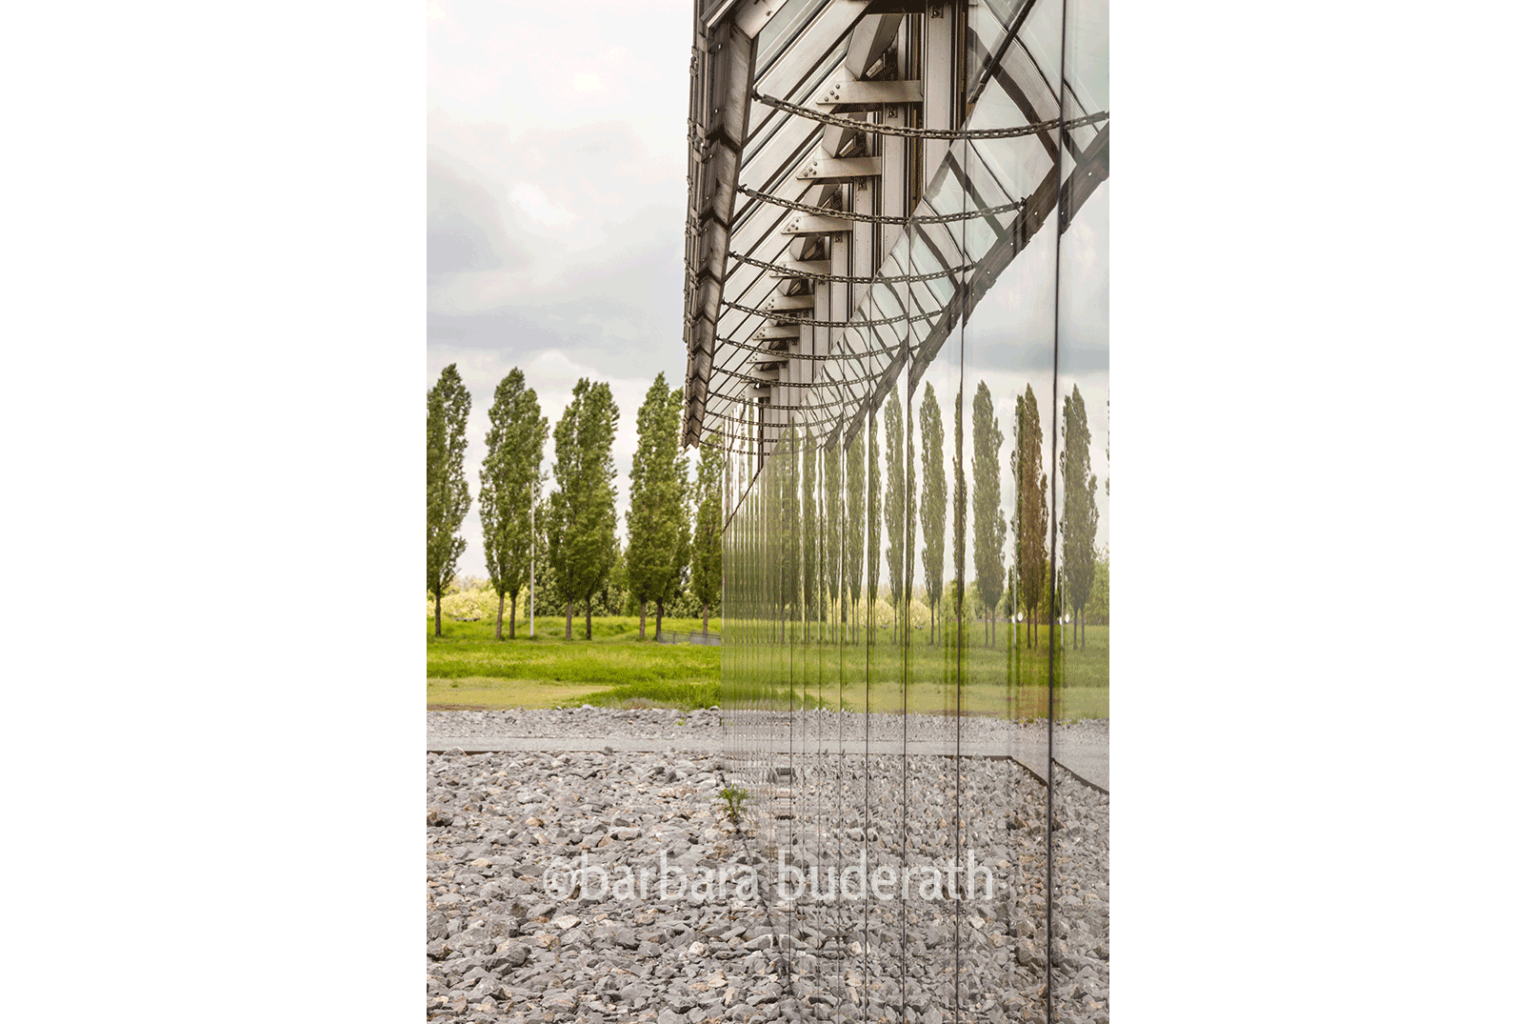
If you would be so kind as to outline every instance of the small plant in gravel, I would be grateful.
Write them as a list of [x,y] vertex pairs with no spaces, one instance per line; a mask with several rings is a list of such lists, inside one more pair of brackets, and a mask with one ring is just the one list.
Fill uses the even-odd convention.
[[742,810],[748,798],[748,793],[743,789],[736,787],[728,787],[721,790],[720,794],[727,816],[734,827],[739,827]]

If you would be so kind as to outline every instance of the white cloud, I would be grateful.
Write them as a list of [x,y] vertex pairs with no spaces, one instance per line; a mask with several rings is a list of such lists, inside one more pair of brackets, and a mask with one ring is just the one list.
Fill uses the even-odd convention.
[[544,226],[559,227],[567,226],[576,220],[576,215],[564,208],[555,205],[538,185],[527,182],[518,182],[510,191],[510,197],[515,204],[535,222]]

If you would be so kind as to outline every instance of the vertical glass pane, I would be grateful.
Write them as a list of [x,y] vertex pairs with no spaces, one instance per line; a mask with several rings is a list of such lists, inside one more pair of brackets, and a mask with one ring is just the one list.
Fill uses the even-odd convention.
[[[900,163],[911,195],[878,178],[806,186],[801,198],[859,212],[917,214],[906,226],[858,229],[842,241],[765,239],[767,217],[731,243],[777,260],[820,264],[849,279],[815,284],[816,318],[848,323],[846,329],[811,327],[773,349],[788,352],[771,402],[743,407],[743,450],[731,472],[740,495],[727,528],[725,699],[730,770],[753,794],[743,826],[769,889],[759,912],[774,943],[769,951],[800,1011],[827,1020],[1045,1020],[1048,1000],[1060,1020],[1107,1020],[1108,454],[1107,299],[1107,121],[993,140],[894,143],[858,138],[834,157]],[[925,100],[941,118],[943,93],[972,130],[1097,113],[1109,104],[1104,2],[984,0],[908,13],[878,63],[881,78],[933,77]],[[783,41],[780,63],[822,67],[805,82],[822,82],[832,65]],[[782,164],[796,148],[764,136],[753,144]],[[780,860],[801,884],[776,887]],[[857,899],[845,893],[850,871],[863,884]],[[799,12],[776,31],[798,37]]]
[[[1061,615],[1053,745],[1056,771],[1052,829],[1053,857],[1052,996],[1058,1018],[1107,1019],[1109,994],[1108,762],[1110,633],[1108,592],[1110,541],[1109,491],[1108,264],[1108,125],[1101,123],[1072,130],[1063,141],[1057,349],[1056,472],[1058,495],[1057,582]],[[1067,0],[1062,65],[1064,115],[1075,117],[1108,109],[1106,0]]]

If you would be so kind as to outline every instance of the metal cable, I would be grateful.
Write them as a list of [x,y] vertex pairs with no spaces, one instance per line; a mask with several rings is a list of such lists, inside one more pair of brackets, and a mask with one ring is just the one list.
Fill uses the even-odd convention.
[[804,213],[878,224],[901,225],[912,223],[950,223],[1020,209],[1026,204],[1027,199],[991,207],[940,215],[917,215],[905,218],[860,213],[812,206],[785,199],[744,186],[738,186],[738,192],[755,199]]
[[751,345],[731,338],[717,338],[717,340],[729,344],[738,349],[755,352],[778,359],[795,359],[809,361],[845,361],[868,358],[903,351],[908,347],[904,344],[870,349],[864,352],[845,351],[836,353],[815,354],[811,353],[797,353]]
[[1069,130],[1107,120],[1110,112],[1104,111],[1068,120],[1057,119],[1009,128],[961,130],[931,129],[889,125],[857,120],[824,113],[761,94],[754,89],[751,96],[754,100],[791,114],[836,127],[906,138],[960,140],[1011,138],[1035,134],[1058,128]]
[[911,316],[903,314],[879,320],[857,321],[840,321],[818,320],[793,316],[794,310],[778,312],[743,306],[727,300],[721,299],[721,306],[752,315],[783,321],[799,326],[826,327],[830,328],[845,327],[874,327],[903,321],[932,319],[932,315],[923,315]]
[[[782,387],[795,388],[824,388],[842,384],[850,384],[878,380],[884,375],[884,370],[881,373],[851,378],[839,378],[835,381],[825,379],[813,382],[798,382],[774,380],[747,375],[718,366],[714,366],[711,371],[712,375],[716,373],[756,384],[769,384]],[[780,357],[786,353],[772,353]],[[855,357],[841,357],[846,359]],[[819,357],[824,359],[829,357]]]
[[972,263],[952,269],[914,275],[876,276],[871,277],[803,272],[758,260],[732,251],[727,254],[742,263],[762,269],[823,283],[845,283],[868,284],[880,283],[919,282],[951,277],[974,269],[978,264]]

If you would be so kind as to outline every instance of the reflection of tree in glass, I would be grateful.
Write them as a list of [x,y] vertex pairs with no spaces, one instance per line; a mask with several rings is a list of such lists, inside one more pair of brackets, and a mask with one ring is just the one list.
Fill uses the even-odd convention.
[[946,512],[947,483],[943,467],[943,435],[942,418],[932,383],[927,383],[919,417],[922,439],[923,481],[920,514],[925,543],[922,558],[925,585],[930,611],[930,644],[935,643],[934,628],[943,587],[944,535]]
[[867,626],[873,638],[875,625],[874,610],[877,603],[880,573],[881,529],[881,480],[879,460],[879,425],[873,407],[868,412],[867,478],[869,489],[867,506],[868,520],[868,544],[865,564],[867,575]]
[[781,464],[780,491],[782,558],[781,569],[783,608],[781,615],[781,643],[789,639],[790,620],[797,619],[800,593],[801,545],[798,484],[798,464],[794,456],[795,448],[799,440],[797,430],[791,426],[784,434],[776,461]]
[[[863,548],[857,539],[857,525],[864,521],[865,488],[864,430],[861,422],[845,452],[846,466],[847,522],[850,528],[846,532],[847,541],[844,551],[845,578],[849,593],[849,605],[855,609],[861,598],[863,583],[862,560]],[[852,636],[856,638],[858,625],[855,611]],[[844,623],[849,620],[850,609],[845,608],[842,614]]]
[[954,523],[955,581],[955,606],[958,628],[957,641],[963,645],[963,632],[966,598],[965,588],[967,509],[967,487],[963,454],[963,394],[957,390],[955,398],[954,425],[955,437],[955,453],[952,460],[952,469],[956,481],[954,499],[955,519]]
[[913,596],[916,554],[916,502],[915,433],[911,419],[910,390],[904,412],[906,417],[905,470],[905,504],[903,516],[905,525],[904,560],[901,576],[901,590],[905,603],[899,612],[903,630],[903,643],[910,645],[911,624],[910,619],[910,603]]
[[[1083,616],[1085,624],[1105,625],[1109,624],[1109,565],[1107,549],[1101,549],[1096,556],[1096,565],[1091,593],[1083,609]],[[1106,495],[1109,483],[1106,479]]]
[[[823,449],[824,503],[827,532],[827,550],[823,560],[825,576],[823,588],[837,607],[840,623],[846,623],[846,603],[842,590],[843,545],[844,529],[842,510],[843,503],[841,461],[842,446],[834,440]],[[842,639],[840,627],[837,639]]]
[[690,591],[702,606],[704,631],[708,631],[710,611],[719,604],[722,576],[722,549],[720,541],[722,514],[722,480],[725,467],[725,455],[722,448],[701,444],[694,497],[697,512],[693,539],[691,572],[689,583]]
[[996,608],[1003,595],[1005,582],[1004,555],[1006,522],[1002,508],[999,456],[1005,439],[998,425],[988,386],[980,380],[973,399],[972,418],[972,466],[974,481],[972,500],[975,539],[976,591],[986,619],[988,647],[994,645]]
[[821,576],[819,562],[821,546],[821,522],[816,502],[817,488],[817,448],[808,431],[802,442],[800,477],[801,485],[802,546],[804,563],[801,573],[801,588],[802,614],[806,622],[818,617],[817,590]]
[[901,631],[898,627],[904,620],[904,600],[906,518],[904,506],[906,494],[903,449],[903,427],[899,402],[894,388],[885,405],[886,447],[886,476],[885,525],[889,538],[887,554],[892,602],[895,618],[893,625],[893,643],[900,643]]
[[1014,520],[1015,570],[1019,588],[1018,606],[1029,613],[1034,633],[1031,646],[1038,644],[1038,610],[1045,601],[1049,586],[1049,575],[1047,483],[1042,452],[1043,435],[1037,402],[1031,386],[1026,385],[1026,393],[1015,401],[1015,445],[1012,455],[1012,466],[1016,500]]
[[[1091,594],[1096,565],[1094,543],[1099,515],[1094,500],[1098,479],[1091,473],[1090,456],[1091,434],[1089,430],[1085,404],[1078,387],[1074,385],[1072,394],[1063,401],[1063,448],[1060,458],[1063,499],[1062,522],[1062,573],[1066,605],[1073,610],[1073,647],[1077,649],[1083,608]],[[1086,645],[1086,629],[1082,633],[1082,644]]]

